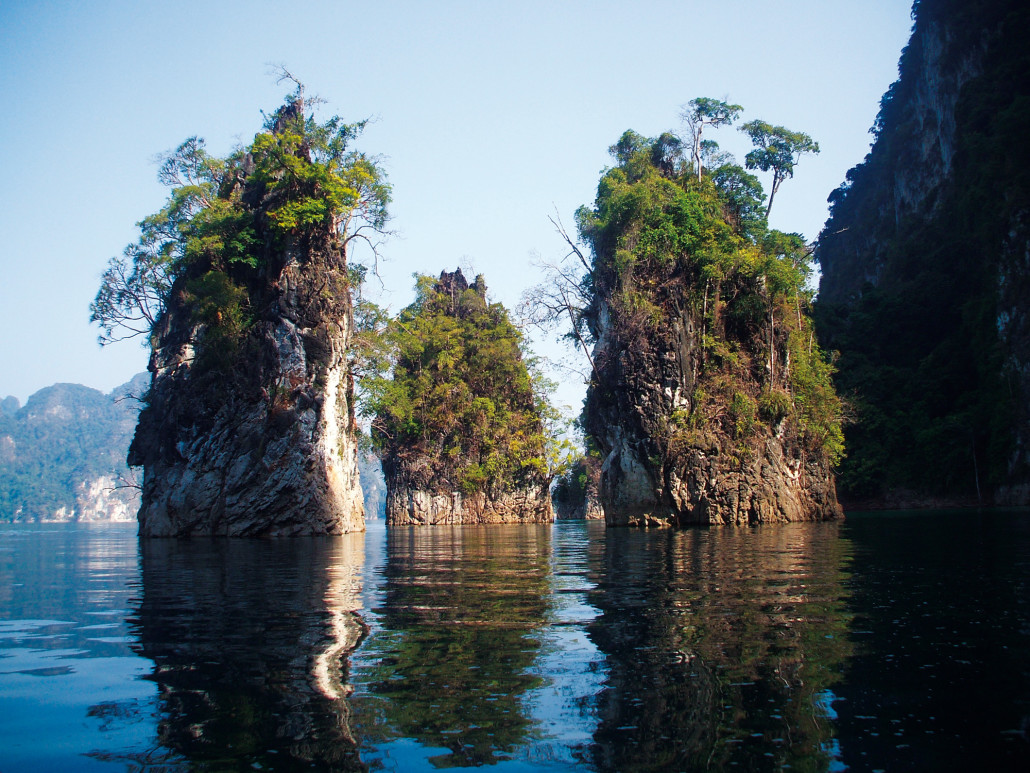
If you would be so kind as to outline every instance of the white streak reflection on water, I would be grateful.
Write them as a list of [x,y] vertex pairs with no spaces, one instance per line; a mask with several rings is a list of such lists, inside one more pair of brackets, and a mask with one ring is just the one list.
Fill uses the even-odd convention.
[[277,541],[137,541],[131,526],[0,526],[0,770],[412,770],[473,765],[499,769],[716,770],[1030,769],[1030,680],[1024,668],[1030,641],[1030,521],[1021,514],[938,514],[856,516],[845,523],[679,532],[607,531],[599,524],[387,531],[374,521],[365,535]]

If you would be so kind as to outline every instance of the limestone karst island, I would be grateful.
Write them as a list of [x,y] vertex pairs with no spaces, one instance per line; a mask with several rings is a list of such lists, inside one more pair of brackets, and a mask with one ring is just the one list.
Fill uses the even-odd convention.
[[[341,3],[266,8],[245,18],[228,2],[170,14],[163,4],[0,3],[12,116],[0,145],[11,165],[7,285],[42,301],[10,327],[7,343],[43,340],[61,294],[34,263],[75,244],[78,273],[115,252],[86,247],[132,218],[119,213],[134,179],[130,168],[160,135],[159,192],[86,292],[101,344],[129,339],[148,369],[107,392],[64,382],[0,402],[0,770],[521,771],[1030,771],[1030,3],[1024,0],[913,0],[826,3],[648,4],[497,3]],[[299,52],[342,118],[282,66],[270,97],[236,121],[250,61],[279,50]],[[154,40],[153,29],[174,32],[176,78]],[[65,59],[71,89],[36,89]],[[8,374],[13,385],[41,367],[70,367],[65,356]],[[119,106],[110,97],[136,82],[155,84]],[[124,79],[117,62],[146,63],[152,66]],[[85,328],[87,297],[69,306]],[[215,147],[247,126],[230,152]],[[98,88],[81,90],[83,65]],[[72,174],[44,174],[51,161]]]
[[[745,106],[698,96],[683,107],[683,129],[648,138],[630,130],[614,141],[593,202],[575,213],[575,235],[556,220],[556,241],[569,248],[564,262],[541,269],[540,282],[524,294],[519,320],[558,331],[580,355],[587,376],[578,453],[555,421],[546,379],[533,376],[527,338],[507,309],[490,299],[485,280],[431,266],[417,278],[415,302],[394,316],[361,297],[368,268],[353,261],[352,248],[385,231],[391,188],[378,161],[350,147],[365,124],[316,119],[300,85],[246,148],[216,159],[193,137],[166,158],[159,175],[172,191],[164,208],[142,221],[139,241],[111,263],[91,311],[109,341],[136,332],[150,337],[150,381],[127,461],[143,471],[139,520],[141,535],[275,535],[348,532],[365,528],[358,470],[359,444],[371,445],[384,466],[388,524],[546,523],[558,513],[593,513],[613,526],[683,526],[835,519],[845,504],[1026,504],[1029,496],[1025,310],[1026,176],[1023,103],[1012,96],[1014,44],[1005,34],[977,36],[965,14],[932,6],[920,12],[896,82],[883,98],[870,154],[830,196],[832,215],[817,242],[767,226],[776,195],[820,148],[808,134],[747,116]],[[754,146],[741,163],[719,148],[718,136],[742,131]]]

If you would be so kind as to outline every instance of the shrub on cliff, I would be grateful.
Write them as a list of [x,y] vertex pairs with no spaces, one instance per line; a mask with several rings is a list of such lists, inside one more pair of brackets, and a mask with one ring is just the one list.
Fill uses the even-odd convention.
[[364,378],[365,413],[372,416],[372,437],[383,458],[383,467],[389,482],[435,492],[494,493],[524,486],[538,486],[549,481],[548,445],[543,422],[546,412],[542,395],[536,393],[522,350],[523,338],[500,303],[489,303],[482,275],[470,285],[459,270],[453,273],[443,272],[438,280],[418,274],[415,300],[390,324],[388,334],[393,346],[392,372]]
[[[295,246],[312,235],[335,237],[345,262],[350,245],[357,240],[374,246],[369,236],[384,230],[391,189],[375,159],[349,148],[366,123],[346,124],[336,115],[321,123],[304,112],[313,102],[304,98],[302,85],[268,119],[251,144],[222,159],[208,154],[203,138],[191,137],[164,158],[158,178],[172,190],[163,208],[139,222],[140,238],[125,249],[123,256],[111,259],[91,308],[91,320],[101,326],[100,344],[143,335],[154,345],[162,319],[176,303],[190,318],[199,365],[218,368],[231,364],[251,323],[257,294],[278,274],[279,265]],[[346,284],[331,291],[346,293]]]

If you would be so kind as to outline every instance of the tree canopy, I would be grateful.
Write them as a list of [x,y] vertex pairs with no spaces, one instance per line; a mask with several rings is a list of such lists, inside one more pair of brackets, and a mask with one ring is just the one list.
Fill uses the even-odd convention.
[[760,120],[753,120],[741,126],[740,130],[750,137],[755,147],[746,157],[746,168],[773,172],[773,182],[766,211],[766,218],[770,213],[774,197],[783,180],[793,176],[794,170],[802,155],[809,153],[815,154],[819,153],[819,146],[807,134],[789,130],[781,126],[774,126]]
[[544,420],[549,416],[544,391],[534,387],[534,379],[523,356],[523,338],[501,304],[488,302],[484,277],[480,276],[470,285],[459,271],[441,274],[439,279],[416,274],[416,299],[387,327],[393,348],[391,373],[369,374],[365,379],[363,413],[372,417],[372,439],[382,454],[386,475],[414,487],[432,490],[494,493],[520,484],[548,482],[551,474]]
[[178,286],[209,334],[209,343],[237,335],[247,325],[248,285],[279,268],[284,246],[310,230],[336,235],[345,262],[348,248],[358,239],[376,250],[387,223],[391,189],[377,160],[350,147],[366,125],[364,121],[348,124],[335,115],[322,123],[304,112],[313,102],[304,100],[301,86],[267,120],[251,144],[222,159],[209,154],[203,139],[191,136],[163,159],[157,178],[172,190],[163,208],[139,222],[140,237],[119,256],[111,259],[91,308],[91,321],[101,326],[100,344],[138,336],[151,336],[170,303],[174,288]]
[[[592,298],[588,307],[568,316],[575,324],[585,323],[595,341],[606,327],[609,350],[615,340],[630,358],[651,350],[681,314],[690,314],[697,326],[701,354],[694,364],[695,394],[662,432],[667,451],[718,424],[739,441],[742,453],[762,435],[789,426],[811,451],[835,463],[842,455],[841,404],[831,385],[832,366],[816,345],[808,312],[813,295],[806,285],[812,271],[812,252],[801,235],[768,230],[761,212],[762,188],[754,176],[728,163],[700,180],[686,171],[672,171],[655,160],[658,141],[627,131],[611,150],[617,164],[602,174],[593,207],[581,207],[576,216],[581,237],[593,253],[587,272],[580,274],[580,295]],[[594,384],[604,365],[594,364]],[[609,362],[617,355],[606,351]]]
[[702,161],[705,149],[702,137],[703,127],[708,126],[716,127],[732,124],[743,110],[742,106],[706,97],[699,97],[690,101],[683,109],[681,116],[690,128],[692,139],[693,158],[697,179],[702,180]]

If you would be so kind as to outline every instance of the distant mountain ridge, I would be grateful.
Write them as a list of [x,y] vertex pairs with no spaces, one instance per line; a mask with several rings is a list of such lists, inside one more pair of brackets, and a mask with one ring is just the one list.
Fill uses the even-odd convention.
[[[141,373],[108,393],[78,384],[58,383],[39,390],[28,398],[24,407],[13,395],[0,400],[0,523],[44,521],[135,522],[139,506],[138,472],[131,471],[125,461],[143,398],[150,384],[150,373]],[[385,501],[385,487],[378,459],[368,453],[360,453],[359,470],[368,519],[381,519]]]
[[25,521],[133,521],[139,506],[139,491],[125,462],[126,451],[131,440],[142,398],[149,386],[149,374],[142,373],[108,393],[77,384],[59,383],[36,391],[22,407],[15,397],[7,397],[0,404],[0,522]]

